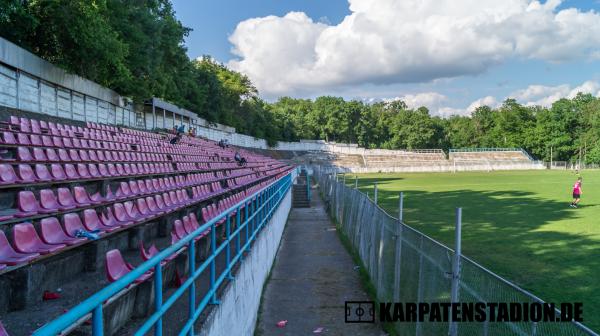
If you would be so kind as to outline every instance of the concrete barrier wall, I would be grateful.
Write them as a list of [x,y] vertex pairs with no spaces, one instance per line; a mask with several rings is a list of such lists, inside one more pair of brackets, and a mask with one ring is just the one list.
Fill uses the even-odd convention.
[[253,245],[251,251],[244,259],[233,281],[228,284],[221,299],[221,303],[212,310],[198,335],[209,336],[253,335],[255,328],[262,290],[275,258],[291,206],[291,189],[290,189],[271,220],[260,233]]

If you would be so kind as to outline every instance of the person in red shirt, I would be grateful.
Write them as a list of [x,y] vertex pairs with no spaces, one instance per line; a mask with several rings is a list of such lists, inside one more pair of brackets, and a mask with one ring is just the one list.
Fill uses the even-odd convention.
[[574,208],[577,208],[577,206],[580,201],[580,199],[582,192],[581,183],[582,185],[582,178],[580,177],[579,176],[576,182],[573,187],[573,192],[572,194],[573,200],[570,206]]

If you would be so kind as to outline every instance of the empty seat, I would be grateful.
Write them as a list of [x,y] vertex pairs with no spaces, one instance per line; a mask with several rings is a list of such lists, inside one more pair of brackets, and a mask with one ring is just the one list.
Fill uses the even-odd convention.
[[97,204],[102,202],[93,202],[90,198],[87,192],[84,187],[80,186],[77,186],[73,188],[74,198],[76,202],[79,206],[88,206],[94,203]]
[[[133,224],[133,221],[122,216],[121,215],[121,219],[119,219],[113,214],[113,210],[109,207],[107,207],[101,216],[101,220],[102,220],[104,225],[109,226],[127,226]],[[121,204],[121,206],[117,207],[115,203],[114,209],[118,209],[116,208],[122,209],[122,211],[124,211],[124,207],[123,209]]]
[[53,180],[53,178],[50,172],[45,164],[35,164],[35,174],[37,178],[38,181],[43,182],[48,182]]
[[0,263],[8,265],[13,266],[31,261],[38,257],[40,253],[31,253],[29,254],[16,252],[13,248],[9,243],[3,231],[0,229]]
[[[105,261],[107,279],[111,282],[116,281],[130,272],[134,268],[130,268],[123,258],[119,250],[115,249],[107,252],[106,255],[106,263]],[[137,279],[136,278],[135,283],[140,283],[148,279],[152,276],[152,272],[147,272]]]
[[50,171],[52,176],[55,181],[62,181],[67,179],[67,177],[63,168],[61,164],[51,164],[51,168]]
[[97,214],[96,210],[92,209],[87,209],[83,211],[84,218],[83,223],[85,228],[89,231],[94,231],[98,230],[102,231],[111,232],[117,230],[120,226],[106,226],[100,219]]
[[47,244],[42,241],[35,230],[35,229],[31,223],[21,223],[13,226],[13,234],[15,250],[21,253],[30,253],[49,254],[57,251],[65,247],[65,244]]
[[29,183],[33,183],[36,182],[36,178],[34,173],[30,165],[26,164],[19,164],[17,168],[18,169],[18,173],[21,182]]
[[61,207],[67,208],[71,209],[77,207],[78,205],[75,201],[71,192],[68,188],[58,188],[57,190],[58,202]]
[[53,217],[48,217],[41,220],[40,224],[41,238],[45,243],[52,244],[64,244],[69,246],[78,244],[83,242],[86,240],[83,238],[76,238],[68,236],[60,224],[57,218]]
[[17,182],[18,178],[11,164],[0,164],[0,184],[13,184]]
[[19,191],[17,199],[18,208],[18,212],[14,214],[16,218],[17,217],[27,217],[32,216],[38,214],[39,208],[38,203],[33,192],[29,191]]

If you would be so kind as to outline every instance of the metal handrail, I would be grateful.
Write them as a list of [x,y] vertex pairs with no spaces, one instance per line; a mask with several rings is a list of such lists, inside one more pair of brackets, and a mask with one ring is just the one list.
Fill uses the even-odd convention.
[[[103,335],[103,320],[102,311],[103,303],[123,290],[148,271],[154,270],[155,292],[155,311],[135,334],[142,335],[154,326],[156,335],[162,335],[162,317],[175,301],[185,293],[186,289],[190,288],[190,296],[195,301],[195,281],[206,268],[210,266],[211,278],[210,289],[197,307],[190,299],[190,316],[180,335],[187,333],[193,334],[193,324],[206,306],[210,303],[217,304],[216,293],[219,286],[225,279],[231,276],[232,267],[250,247],[258,232],[278,207],[291,187],[291,171],[270,185],[265,187],[208,221],[193,232],[140,265],[121,278],[105,287],[59,317],[34,332],[33,336],[45,336],[56,335],[67,329],[83,317],[92,312],[92,335],[97,336]],[[160,262],[187,246],[190,259],[190,277],[169,298],[164,304],[162,301],[162,268]],[[195,253],[194,238],[210,229],[212,254],[195,270]],[[236,255],[227,260],[227,266],[220,277],[216,279],[215,260],[217,255],[226,247],[229,256],[230,245],[236,236]],[[216,223],[226,217],[227,238],[224,242],[216,249]],[[235,211],[236,228],[235,232],[229,232],[231,215]],[[245,228],[245,244],[240,246],[240,235]],[[240,213],[242,206],[245,214],[243,224]],[[249,224],[253,224],[252,233],[249,232]]]

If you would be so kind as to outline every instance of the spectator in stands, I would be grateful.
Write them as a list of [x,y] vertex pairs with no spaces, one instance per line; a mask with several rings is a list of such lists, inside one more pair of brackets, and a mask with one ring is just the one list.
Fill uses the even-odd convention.
[[170,140],[170,144],[178,144],[181,139],[181,133],[177,133],[177,135]]
[[221,148],[225,149],[226,147],[226,141],[225,139],[221,139],[218,144]]
[[234,159],[238,164],[238,166],[245,166],[247,164],[247,160],[238,153],[240,152],[236,152],[234,158]]
[[581,196],[582,192],[581,183],[582,185],[582,177],[578,177],[577,181],[576,182],[573,187],[573,195],[572,193],[573,200],[570,206],[574,208],[577,208],[577,206],[580,201]]
[[177,129],[177,134],[180,135],[184,133],[185,131],[185,125],[181,124],[183,125],[180,125]]

